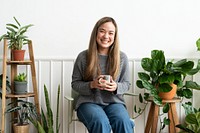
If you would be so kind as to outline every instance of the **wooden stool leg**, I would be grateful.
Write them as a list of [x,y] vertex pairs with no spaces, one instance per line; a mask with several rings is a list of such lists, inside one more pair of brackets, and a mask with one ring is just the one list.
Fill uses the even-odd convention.
[[174,127],[179,124],[179,120],[177,114],[176,107],[175,103],[170,103],[170,109],[168,113],[168,116],[170,120],[169,131],[169,133],[178,133],[180,130],[178,128]]
[[179,120],[178,117],[175,103],[171,103],[171,107],[172,113],[173,121],[176,133],[180,132],[179,128],[176,128],[175,126],[179,124]]
[[[153,116],[154,116],[153,121],[152,128],[151,129],[151,133],[156,133],[157,129],[158,120],[159,110],[159,106],[157,105],[155,105],[155,108]],[[151,114],[150,113],[150,115],[151,115]]]
[[153,116],[154,118],[153,113],[154,115],[153,111],[154,112],[155,105],[152,101],[150,108],[148,116],[147,123],[146,121],[145,133],[149,133],[153,122]]
[[151,129],[151,133],[156,133],[157,128],[158,116],[159,110],[159,106],[154,104],[152,101],[150,109],[148,116],[147,123],[146,124],[145,133],[149,133]]
[[173,118],[173,114],[172,113],[173,111],[171,107],[171,103],[170,106],[170,108],[168,113],[168,117],[170,121],[169,128],[169,133],[175,133],[175,130]]

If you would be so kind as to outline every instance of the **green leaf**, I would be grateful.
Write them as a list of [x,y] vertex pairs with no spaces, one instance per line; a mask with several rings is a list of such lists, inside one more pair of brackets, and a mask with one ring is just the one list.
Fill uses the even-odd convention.
[[141,94],[139,94],[139,99],[140,103],[143,103],[143,98]]
[[7,27],[5,28],[7,29],[13,33],[17,33],[13,28]]
[[146,81],[150,80],[150,76],[147,74],[143,72],[138,72],[138,77],[142,80],[146,80]]
[[142,68],[146,71],[150,72],[151,70],[151,68],[152,64],[151,66],[152,62],[150,58],[142,58],[141,63]]
[[147,100],[149,99],[150,95],[149,93],[144,93],[144,99]]
[[183,89],[183,96],[187,98],[188,99],[192,98],[193,94],[191,90],[189,89]]
[[186,131],[188,133],[196,133],[191,130],[185,127],[185,125],[179,124],[175,126],[183,130],[184,131]]
[[166,113],[168,112],[170,107],[168,103],[166,103],[163,108],[163,112]]
[[46,101],[47,115],[48,127],[48,131],[51,133],[53,132],[53,114],[50,103],[48,92],[45,84],[44,86],[45,100]]
[[45,131],[48,131],[48,127],[47,120],[44,113],[43,109],[41,109],[42,113],[41,117],[42,119],[42,124],[44,125],[42,125]]
[[200,90],[200,85],[193,81],[186,81],[185,85],[187,89],[188,88],[195,89],[197,90]]
[[200,59],[198,59],[197,68],[199,71],[200,69]]
[[37,122],[38,128],[38,133],[46,133],[45,130],[39,122]]
[[17,19],[14,17],[13,17],[16,22],[18,25],[19,26],[21,26]]
[[160,84],[158,87],[159,92],[168,92],[172,90],[172,87],[167,83],[162,83],[164,84]]
[[194,68],[196,69],[193,69],[186,73],[189,75],[193,75],[199,72],[199,68]]
[[137,80],[136,83],[137,87],[141,88],[140,89],[144,88],[144,87],[141,80]]
[[162,99],[159,97],[154,96],[153,99],[154,103],[158,105],[162,105]]
[[159,73],[161,69],[162,70],[165,66],[165,60],[164,51],[160,50],[153,50],[151,51],[152,65],[151,63],[152,70],[150,71],[153,71],[157,73]]
[[137,113],[137,108],[135,104],[134,107],[134,112]]
[[174,67],[179,67],[183,65],[187,62],[187,59],[182,59],[180,60],[179,60],[174,63],[173,64]]
[[189,124],[193,124],[198,125],[198,122],[196,118],[195,114],[188,114],[185,118],[186,123]]
[[193,107],[191,102],[186,102],[182,104],[183,107],[185,111],[186,116],[187,115],[192,113],[196,113],[196,109]]
[[170,124],[170,120],[165,117],[164,119],[164,123],[165,125],[169,125]]
[[20,28],[14,24],[5,24],[8,26],[12,27],[16,29]]
[[158,80],[159,80],[160,84],[166,83],[169,84],[174,82],[175,78],[174,74],[164,74],[160,76]]
[[145,81],[142,81],[142,84],[144,87],[145,88],[148,90],[151,90],[155,88],[152,84],[147,81],[143,80]]
[[200,51],[200,37],[196,42],[197,50]]
[[194,66],[194,62],[193,61],[189,61],[187,62],[180,67],[182,67],[182,71],[186,73],[192,70]]

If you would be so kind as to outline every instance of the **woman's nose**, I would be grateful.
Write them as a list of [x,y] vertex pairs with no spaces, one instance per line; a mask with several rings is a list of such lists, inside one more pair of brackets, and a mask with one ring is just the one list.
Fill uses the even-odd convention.
[[108,32],[107,34],[106,32],[104,35],[104,38],[108,38],[109,36]]

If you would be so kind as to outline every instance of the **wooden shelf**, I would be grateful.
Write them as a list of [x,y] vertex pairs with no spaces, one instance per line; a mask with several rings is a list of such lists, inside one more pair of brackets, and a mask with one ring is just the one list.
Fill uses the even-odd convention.
[[16,95],[16,94],[9,93],[11,94],[6,94],[6,97],[9,98],[21,98],[34,97],[36,95],[34,93],[20,94]]
[[21,65],[31,65],[32,61],[28,60],[24,60],[26,61],[7,61],[7,64],[10,65],[14,64]]
[[[3,70],[2,95],[2,101],[1,99],[2,104],[1,121],[1,130],[0,128],[1,133],[6,133],[7,131],[5,130],[6,124],[6,119],[5,114],[7,105],[6,103],[8,98],[11,99],[11,102],[14,102],[18,100],[16,99],[23,98],[33,97],[35,106],[36,106],[37,113],[40,114],[40,110],[38,94],[38,87],[37,85],[35,65],[33,49],[32,45],[32,41],[29,41],[28,46],[29,59],[28,59],[21,61],[13,61],[9,59],[8,58],[7,54],[8,54],[7,40],[4,40],[3,61]],[[30,92],[25,94],[19,94],[21,95],[14,94],[14,79],[18,73],[18,65],[30,65],[31,73],[32,85],[33,91]],[[9,64],[10,66],[10,80],[11,88],[10,86],[11,93],[6,94],[6,84],[7,70]],[[11,114],[11,119],[12,119],[17,116],[17,113],[15,112]],[[11,127],[11,131],[12,133],[12,129]],[[12,55],[9,56],[12,57]]]

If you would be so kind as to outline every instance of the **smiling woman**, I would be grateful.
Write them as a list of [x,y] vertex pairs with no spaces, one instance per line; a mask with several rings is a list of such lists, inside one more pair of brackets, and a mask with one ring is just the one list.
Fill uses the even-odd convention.
[[106,55],[108,55],[109,47],[113,44],[115,36],[115,27],[112,22],[108,22],[103,24],[99,27],[97,34],[97,36],[98,50],[99,54]]
[[[128,59],[125,53],[120,52],[119,48],[118,35],[117,25],[114,19],[110,17],[104,17],[97,22],[92,32],[88,49],[81,52],[78,56],[75,62],[72,77],[72,89],[79,94],[76,104],[77,115],[79,119],[86,127],[90,133],[98,132],[109,133],[112,131],[116,133],[128,133],[133,132],[134,123],[130,119],[124,100],[123,95],[125,92],[129,90],[130,85],[129,74]],[[103,82],[101,79],[105,77],[105,75],[109,75],[109,82]]]

